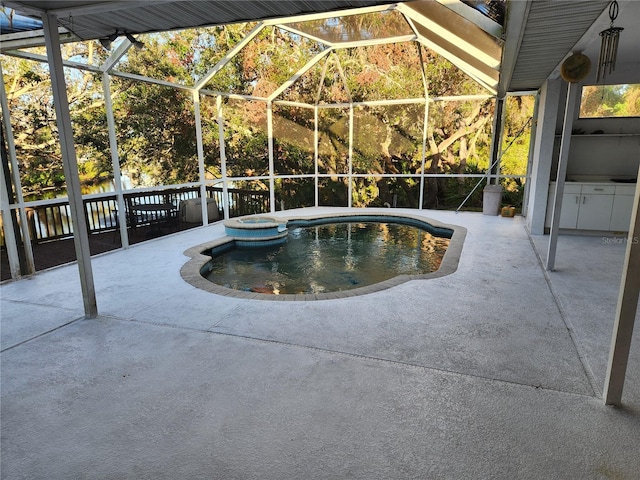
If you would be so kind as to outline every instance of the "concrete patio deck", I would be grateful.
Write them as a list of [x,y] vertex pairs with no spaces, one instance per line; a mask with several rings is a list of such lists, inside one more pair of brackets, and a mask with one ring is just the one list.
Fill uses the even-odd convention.
[[71,264],[1,286],[1,391],[2,479],[21,479],[638,479],[640,464],[640,335],[635,335],[621,408],[605,407],[601,398],[625,246],[621,237],[560,236],[555,272],[544,272],[536,252],[545,252],[548,237],[528,236],[522,219],[443,211],[421,211],[428,218],[465,227],[467,234],[457,272],[441,278],[412,281],[365,296],[307,302],[275,302],[218,296],[193,287],[179,277],[186,249],[225,234],[221,223],[168,236],[92,259],[100,318],[84,320],[77,266]]

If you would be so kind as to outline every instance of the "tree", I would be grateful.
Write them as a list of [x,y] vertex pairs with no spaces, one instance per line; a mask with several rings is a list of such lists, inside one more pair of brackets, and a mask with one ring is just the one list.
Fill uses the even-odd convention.
[[[45,192],[58,190],[64,186],[64,176],[48,67],[45,63],[4,56],[2,62],[16,148],[20,168],[21,182],[25,195],[41,195]],[[110,175],[111,167],[101,82],[99,78],[93,74],[74,69],[65,69],[71,116],[81,177],[87,182]],[[103,60],[93,42],[62,45],[63,56],[78,61],[90,62]],[[45,54],[44,47],[34,53]]]
[[[479,85],[443,58],[413,41],[344,49],[331,52],[281,93],[277,99],[315,104],[413,98],[422,99],[426,82],[429,96],[426,152],[423,147],[424,102],[354,108],[354,142],[350,151],[349,108],[342,106],[319,109],[318,171],[328,177],[320,179],[322,201],[346,206],[349,187],[342,176],[348,173],[351,154],[354,174],[377,176],[372,179],[355,179],[352,186],[353,204],[364,206],[398,202],[399,206],[418,207],[420,182],[407,176],[421,174],[424,155],[426,173],[463,173],[477,170],[487,158],[493,105],[492,101],[445,101],[437,97],[485,93]],[[198,173],[193,99],[187,90],[115,76],[111,83],[121,168],[140,186],[197,181]],[[326,47],[319,43],[275,26],[266,27],[208,81],[200,96],[205,165],[209,176],[218,178],[222,175],[216,95],[226,92],[265,98],[273,93]],[[130,49],[115,69],[188,86],[196,83],[254,27],[250,23],[145,35],[145,49]],[[250,178],[235,184],[261,190],[269,189],[269,182],[259,178],[269,175],[269,145],[266,101],[245,100],[222,95],[223,127],[228,176]],[[75,132],[83,178],[87,182],[111,174],[105,111],[99,76],[77,72],[69,74]],[[273,165],[276,175],[314,175],[314,110],[297,106],[273,104]],[[47,151],[57,148],[50,98],[44,95],[41,102],[34,101],[46,69],[30,67],[10,78],[35,92],[16,109],[21,139],[30,138],[38,152],[28,166],[34,181],[40,164],[47,174],[56,174],[59,153]],[[368,38],[373,31],[381,38],[407,33],[408,26],[399,13],[365,14],[295,25],[301,30],[311,30],[316,35],[351,39]],[[315,200],[309,179],[284,179],[277,181],[278,195],[289,204],[306,205]],[[452,183],[441,179],[427,178],[424,206],[432,208],[445,204]],[[103,49],[78,44],[75,55],[87,59],[108,54]],[[467,188],[463,180],[457,180],[459,189]]]

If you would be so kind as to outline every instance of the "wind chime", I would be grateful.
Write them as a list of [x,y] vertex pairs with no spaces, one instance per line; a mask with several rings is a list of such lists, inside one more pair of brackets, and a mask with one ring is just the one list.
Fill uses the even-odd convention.
[[597,82],[604,79],[607,73],[611,74],[615,69],[616,58],[619,42],[619,38],[620,32],[625,28],[618,27],[614,27],[614,21],[617,17],[619,12],[619,6],[617,0],[613,0],[609,6],[609,17],[611,22],[609,28],[600,32],[601,42],[601,47],[598,64],[597,73]]

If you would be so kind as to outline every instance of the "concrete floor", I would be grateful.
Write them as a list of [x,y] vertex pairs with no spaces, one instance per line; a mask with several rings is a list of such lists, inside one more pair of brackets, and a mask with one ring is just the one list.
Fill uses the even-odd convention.
[[640,335],[635,335],[621,408],[605,407],[601,398],[625,246],[620,238],[561,236],[555,272],[545,273],[535,249],[545,257],[547,237],[528,237],[522,219],[428,210],[425,216],[469,229],[457,272],[443,278],[413,281],[361,297],[309,302],[275,302],[218,296],[190,286],[179,275],[186,249],[224,234],[221,224],[184,232],[94,258],[93,264],[100,318],[84,320],[77,266],[65,266],[1,286],[2,479],[26,479],[637,479],[640,465]]

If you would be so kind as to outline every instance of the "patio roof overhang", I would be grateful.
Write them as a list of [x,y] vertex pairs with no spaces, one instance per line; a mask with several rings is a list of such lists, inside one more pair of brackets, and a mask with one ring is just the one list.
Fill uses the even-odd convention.
[[[418,0],[399,3],[386,0],[294,0],[285,2],[245,0],[240,1],[218,0],[132,0],[128,1],[82,0],[7,0],[2,3],[23,15],[38,19],[45,13],[55,16],[61,31],[61,42],[106,38],[117,32],[137,34],[268,19],[272,20],[328,12],[347,13],[351,10],[374,7],[397,8],[413,23],[417,39],[446,58],[500,97],[509,92],[536,91],[573,49],[598,48],[595,41],[586,46],[579,43],[609,4],[611,0],[594,0],[582,1],[560,0],[552,2],[527,0],[507,2],[505,28],[468,5],[458,0]],[[3,51],[44,44],[43,30],[31,30],[2,36],[0,46]],[[638,32],[626,32],[622,40],[632,45],[638,39]]]

